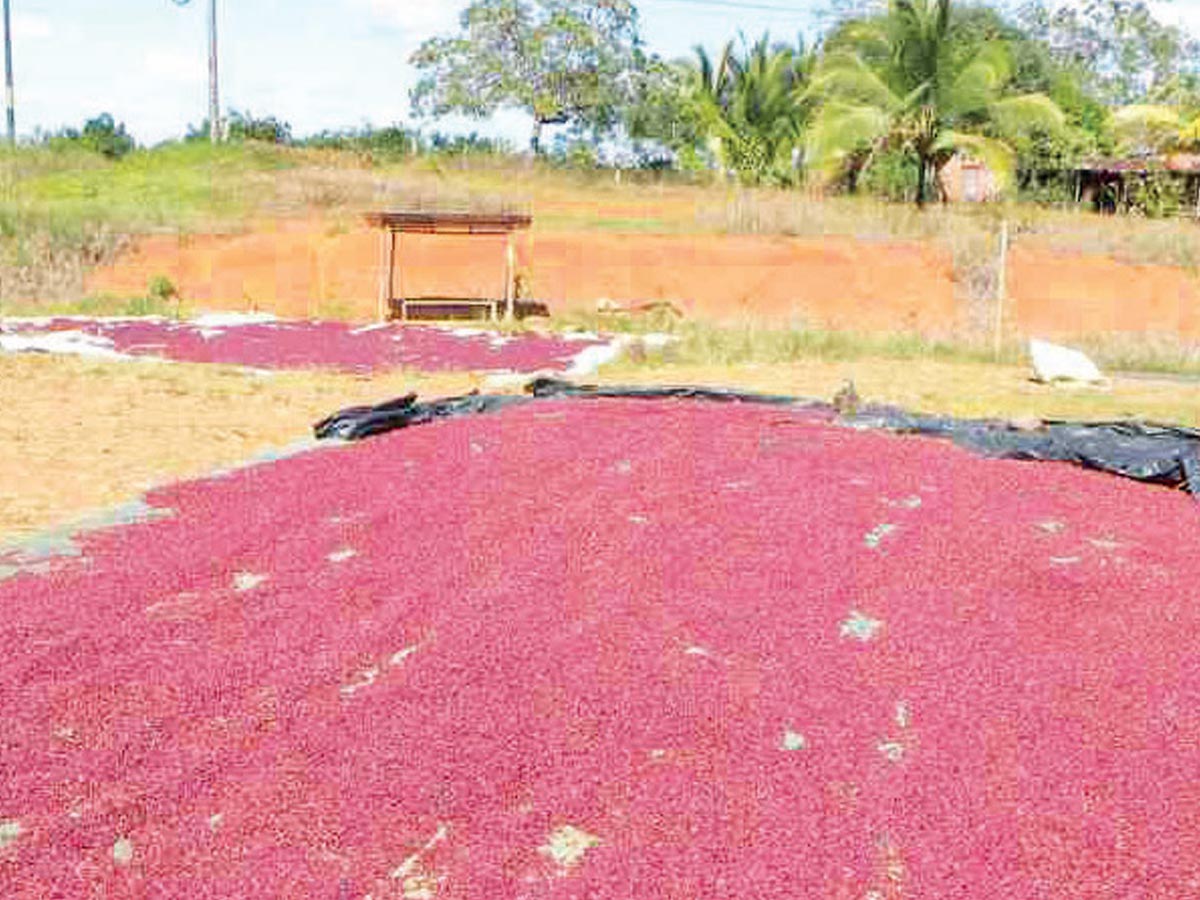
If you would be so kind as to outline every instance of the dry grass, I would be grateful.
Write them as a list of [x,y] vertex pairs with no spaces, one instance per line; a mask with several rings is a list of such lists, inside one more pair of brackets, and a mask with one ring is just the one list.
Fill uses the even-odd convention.
[[1200,383],[1119,378],[1106,388],[1065,388],[1032,383],[1027,367],[979,363],[924,360],[851,359],[838,361],[812,361],[731,367],[688,364],[636,365],[625,363],[605,369],[599,381],[610,384],[681,384],[731,387],[829,400],[846,380],[852,380],[864,401],[897,405],[909,410],[969,417],[1033,418],[1086,420],[1139,419],[1200,426]]
[[[748,320],[738,323],[716,323],[702,319],[682,320],[669,313],[658,310],[637,315],[571,313],[558,316],[548,324],[552,330],[578,330],[636,335],[664,332],[677,338],[667,349],[652,352],[634,351],[634,362],[656,365],[664,362],[723,370],[744,366],[858,360],[907,360],[1024,365],[1028,360],[1028,345],[1024,339],[1006,338],[997,352],[990,334],[963,328],[936,335],[911,331],[865,332],[789,326],[775,322]],[[1055,339],[1083,350],[1106,372],[1200,375],[1200,346],[1176,335],[1157,333],[1096,333]]]

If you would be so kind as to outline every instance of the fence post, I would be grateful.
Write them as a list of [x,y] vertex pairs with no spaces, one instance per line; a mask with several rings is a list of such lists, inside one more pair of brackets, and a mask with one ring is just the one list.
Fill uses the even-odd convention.
[[1002,346],[1003,315],[1006,298],[1006,283],[1008,244],[1009,240],[1007,219],[1001,221],[996,295],[995,302],[993,344],[994,357],[997,361],[1001,358]]

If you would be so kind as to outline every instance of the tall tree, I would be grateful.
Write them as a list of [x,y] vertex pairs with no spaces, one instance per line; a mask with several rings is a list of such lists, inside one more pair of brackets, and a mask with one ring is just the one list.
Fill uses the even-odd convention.
[[918,162],[917,205],[924,206],[944,164],[958,151],[981,158],[1002,182],[1011,178],[1015,163],[1015,150],[1004,138],[1036,126],[1052,130],[1062,127],[1063,114],[1049,98],[1039,93],[1005,96],[1004,89],[1013,78],[1013,59],[1004,40],[973,40],[954,24],[950,0],[891,0],[886,14],[845,24],[829,41],[812,88],[822,103],[809,140],[811,157],[834,169],[863,156],[868,164],[873,153],[888,147],[913,153]]
[[1037,35],[1047,42],[1056,59],[1079,74],[1086,87],[1111,104],[1124,105],[1144,102],[1150,94],[1182,75],[1196,72],[1198,45],[1194,38],[1181,28],[1158,20],[1147,0],[1078,0],[1074,2],[1059,0],[1021,0],[1017,5],[1018,20],[1028,33]]
[[1118,149],[1123,153],[1135,155],[1154,155],[1179,151],[1193,151],[1200,147],[1200,114],[1182,107],[1158,104],[1132,104],[1113,110],[1110,122],[1110,127]]
[[704,139],[704,129],[695,95],[693,66],[689,60],[670,61],[651,55],[636,67],[634,91],[625,111],[624,127],[640,156],[643,152],[642,142],[651,142],[657,150],[666,150],[673,154],[677,163],[687,170],[701,168],[701,159],[697,151]]
[[531,148],[539,153],[544,125],[565,123],[599,132],[616,124],[632,89],[639,35],[636,11],[630,0],[475,0],[462,12],[457,36],[429,38],[413,55],[412,62],[423,74],[411,95],[412,106],[419,115],[463,114],[481,119],[504,107],[521,109],[533,118]]

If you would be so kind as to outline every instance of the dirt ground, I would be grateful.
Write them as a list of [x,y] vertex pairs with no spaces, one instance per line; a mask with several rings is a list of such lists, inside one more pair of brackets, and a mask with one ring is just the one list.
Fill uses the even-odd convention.
[[387,399],[415,390],[424,395],[462,393],[478,386],[478,379],[462,374],[430,375],[396,372],[370,378],[326,373],[282,372],[263,376],[240,368],[152,362],[102,363],[62,357],[0,355],[0,401],[6,413],[0,418],[0,542],[75,520],[94,510],[133,500],[149,487],[214,471],[310,437],[310,424],[344,406]]
[[[151,486],[208,473],[308,438],[312,422],[344,406],[385,400],[414,390],[426,398],[461,393],[486,385],[481,377],[465,374],[425,375],[400,371],[368,378],[317,372],[283,372],[266,376],[230,367],[149,362],[103,363],[50,356],[0,356],[0,400],[6,413],[0,419],[0,543],[74,521],[94,511],[133,500]],[[606,371],[599,380],[611,383],[676,383],[738,386],[748,389],[828,398],[850,377],[863,398],[925,411],[977,416],[1102,418],[1131,417],[1200,424],[1200,386],[1162,381],[1119,381],[1109,389],[1056,389],[1032,384],[1023,369],[975,364],[910,361],[859,361],[834,363],[814,362],[737,369],[671,366],[653,368],[624,365]]]
[[[547,303],[552,311],[593,310],[601,298],[624,302],[669,301],[688,314],[718,321],[747,317],[829,326],[888,330],[898,328],[945,330],[954,325],[956,313],[950,259],[930,248],[912,243],[735,235],[610,234],[591,232],[540,232],[517,241],[518,269],[529,282],[524,294]],[[285,222],[233,236],[147,237],[113,265],[94,270],[85,287],[89,294],[143,295],[150,278],[166,274],[192,306],[268,310],[286,318],[339,317],[368,320],[376,316],[379,279],[379,234],[365,227],[335,229],[319,222]],[[400,241],[394,293],[412,296],[503,296],[504,238],[406,235]]]

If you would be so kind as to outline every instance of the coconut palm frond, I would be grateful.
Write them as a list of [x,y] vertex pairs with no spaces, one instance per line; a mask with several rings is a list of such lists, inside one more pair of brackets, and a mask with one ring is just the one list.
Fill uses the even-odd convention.
[[901,109],[904,101],[891,89],[878,72],[871,69],[858,55],[849,53],[837,53],[822,61],[812,82],[811,92],[843,102],[870,105],[892,111]]
[[1005,98],[989,105],[987,109],[990,117],[1001,134],[1009,136],[1025,134],[1038,129],[1053,133],[1061,131],[1065,124],[1065,118],[1061,109],[1048,97],[1043,94],[1034,93]]
[[994,100],[998,93],[1012,77],[1012,65],[1010,53],[1003,43],[993,42],[984,45],[957,75],[946,91],[945,100],[949,112],[955,116],[969,115],[986,109]]
[[809,131],[805,155],[818,168],[828,171],[838,169],[849,155],[874,144],[887,135],[891,125],[891,118],[887,112],[876,107],[863,105],[854,106],[834,103],[823,107]]
[[710,148],[725,170],[736,172],[739,178],[754,183],[792,179],[792,156],[815,106],[806,89],[815,67],[816,53],[803,47],[771,42],[767,34],[752,43],[743,39],[738,47],[729,42],[715,61],[699,48],[693,66],[694,101],[702,126],[709,139]]

